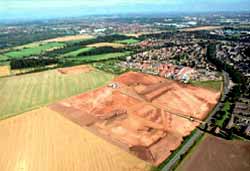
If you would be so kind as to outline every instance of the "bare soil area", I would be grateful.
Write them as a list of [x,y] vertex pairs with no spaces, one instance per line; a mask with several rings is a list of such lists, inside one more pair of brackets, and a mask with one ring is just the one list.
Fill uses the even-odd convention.
[[70,98],[57,103],[50,106],[50,108],[62,114],[69,119],[83,127],[87,128],[98,135],[138,156],[142,159],[157,165],[164,161],[182,142],[184,137],[190,134],[200,123],[191,121],[187,118],[191,116],[199,120],[204,119],[215,104],[220,96],[220,92],[216,92],[201,88],[188,85],[183,85],[174,81],[167,80],[162,78],[135,72],[128,72],[114,79],[113,84],[76,96]]
[[207,135],[203,141],[198,145],[192,155],[185,159],[177,169],[179,171],[221,171],[223,170],[228,171],[250,171],[250,143],[242,141],[236,140],[231,141],[222,139],[211,135]]

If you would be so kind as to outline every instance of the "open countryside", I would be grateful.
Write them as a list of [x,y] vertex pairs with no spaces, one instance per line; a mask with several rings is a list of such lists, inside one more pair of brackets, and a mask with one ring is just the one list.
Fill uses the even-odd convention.
[[[212,170],[243,171],[250,171],[250,150],[249,146],[250,134],[250,20],[250,5],[244,0],[225,1],[221,0],[219,4],[213,0],[198,0],[194,2],[189,0],[167,1],[142,0],[138,3],[120,0],[104,0],[100,2],[88,0],[57,1],[39,0],[21,1],[0,2],[0,7],[8,7],[3,18],[0,11],[0,171],[147,171],[208,171]],[[225,12],[215,12],[219,9]]]
[[80,170],[84,169],[94,171],[106,170],[113,171],[121,170],[138,171],[150,171],[150,165],[100,138],[94,135],[89,131],[78,126],[63,117],[59,114],[47,108],[40,108],[9,119],[0,122],[0,154],[0,171],[29,170],[34,170],[38,171],[53,170],[67,171],[72,170]]

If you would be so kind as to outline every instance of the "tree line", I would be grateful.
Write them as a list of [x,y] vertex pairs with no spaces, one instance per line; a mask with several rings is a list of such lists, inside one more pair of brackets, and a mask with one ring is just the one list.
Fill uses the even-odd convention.
[[14,58],[10,60],[10,65],[11,69],[18,69],[29,68],[42,67],[53,64],[57,64],[59,60],[56,58],[40,57],[31,57],[27,58],[15,59]]

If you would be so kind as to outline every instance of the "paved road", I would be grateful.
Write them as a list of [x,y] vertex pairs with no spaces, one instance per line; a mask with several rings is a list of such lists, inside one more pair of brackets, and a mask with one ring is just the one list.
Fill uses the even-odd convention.
[[[198,139],[198,138],[204,134],[205,133],[198,129],[196,129],[196,132],[192,136],[186,143],[181,146],[181,148],[170,161],[166,164],[162,170],[163,171],[171,171],[171,168],[180,160],[182,155],[188,152],[188,151],[194,144]],[[224,71],[223,72],[224,82],[224,86],[223,93],[221,97],[220,101],[223,101],[224,100],[226,95],[229,91],[229,74]],[[211,113],[207,118],[207,119],[204,121],[209,122],[213,115],[223,107],[223,103],[219,101]]]

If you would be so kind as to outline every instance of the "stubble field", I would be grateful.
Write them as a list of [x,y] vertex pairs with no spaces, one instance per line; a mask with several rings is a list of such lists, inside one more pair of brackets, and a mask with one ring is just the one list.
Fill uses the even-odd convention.
[[94,171],[149,171],[151,167],[145,162],[135,157],[113,145],[105,141],[86,130],[80,127],[47,108],[41,108],[6,120],[0,121],[0,171],[15,171],[19,170],[26,171],[83,171],[85,170]]

